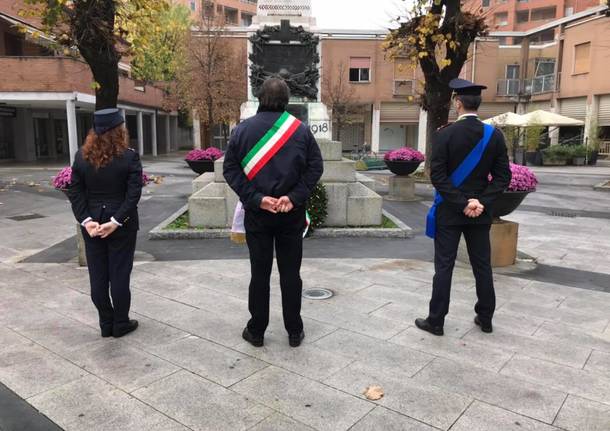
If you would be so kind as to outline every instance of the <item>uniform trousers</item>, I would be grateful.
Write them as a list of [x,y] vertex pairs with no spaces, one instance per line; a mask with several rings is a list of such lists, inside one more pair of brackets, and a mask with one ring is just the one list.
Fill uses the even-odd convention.
[[443,326],[445,317],[449,311],[450,295],[453,271],[461,236],[464,235],[470,261],[476,282],[476,292],[478,300],[475,306],[475,311],[483,323],[491,323],[495,308],[495,295],[491,262],[490,231],[491,225],[487,224],[481,225],[437,225],[434,242],[435,248],[435,274],[433,280],[433,287],[432,298],[429,305],[429,312],[428,321],[435,326]]
[[303,245],[303,233],[305,225],[305,208],[295,208],[292,212],[273,214],[264,210],[258,211],[246,210],[244,224],[246,232],[246,239],[249,250],[251,267],[251,281],[249,287],[249,310],[251,317],[247,325],[250,332],[255,336],[263,336],[269,322],[270,280],[273,265],[274,247],[279,271],[284,325],[289,334],[300,334],[303,329],[303,324],[300,313],[301,307],[302,281],[300,275]]
[[136,244],[137,230],[128,230],[121,227],[104,240],[98,237],[92,238],[83,230],[90,281],[92,300],[98,311],[101,329],[110,328],[120,328],[128,325],[131,299],[130,286],[130,277],[133,265]]

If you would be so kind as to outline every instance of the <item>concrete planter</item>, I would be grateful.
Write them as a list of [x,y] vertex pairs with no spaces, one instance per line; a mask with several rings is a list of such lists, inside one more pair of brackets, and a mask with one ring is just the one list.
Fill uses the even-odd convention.
[[420,161],[409,161],[397,160],[393,161],[387,160],[385,162],[389,170],[396,175],[401,176],[407,176],[416,171],[421,163]]
[[200,175],[205,173],[214,171],[214,160],[185,160],[191,169],[196,173]]

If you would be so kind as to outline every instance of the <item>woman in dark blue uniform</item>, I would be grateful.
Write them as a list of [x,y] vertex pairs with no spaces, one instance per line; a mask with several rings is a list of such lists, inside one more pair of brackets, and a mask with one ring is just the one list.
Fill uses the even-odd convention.
[[128,133],[123,124],[124,120],[118,109],[105,109],[94,113],[94,129],[90,131],[82,148],[77,152],[72,169],[72,179],[69,195],[74,215],[82,227],[90,279],[92,300],[98,311],[102,337],[121,337],[135,330],[139,322],[129,319],[131,295],[129,286],[134,257],[137,232],[139,228],[137,205],[141,197],[142,183],[142,167],[138,153],[128,148]]

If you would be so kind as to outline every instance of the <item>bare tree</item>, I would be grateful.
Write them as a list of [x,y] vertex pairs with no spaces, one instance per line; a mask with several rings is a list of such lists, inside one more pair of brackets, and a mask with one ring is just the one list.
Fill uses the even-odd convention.
[[362,113],[363,109],[356,95],[354,86],[349,84],[349,70],[342,60],[335,69],[332,62],[329,63],[325,71],[322,85],[323,89],[322,97],[324,102],[332,111],[332,118],[337,130],[336,139],[341,141],[341,136],[342,128],[346,125],[352,124],[354,116]]
[[177,91],[178,101],[183,109],[195,111],[202,122],[204,138],[203,142],[210,146],[214,143],[213,128],[217,125],[225,126],[239,120],[239,112],[240,106],[247,98],[246,65],[246,55],[233,38],[229,37],[224,22],[213,16],[205,16],[202,21],[198,30],[191,33],[186,42],[186,58],[182,68],[177,75]]

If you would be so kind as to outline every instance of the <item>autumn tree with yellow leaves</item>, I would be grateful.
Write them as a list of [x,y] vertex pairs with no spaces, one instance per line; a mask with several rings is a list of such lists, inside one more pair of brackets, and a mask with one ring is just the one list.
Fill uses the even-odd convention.
[[167,0],[25,0],[26,6],[21,14],[39,19],[43,26],[43,31],[53,36],[57,44],[65,49],[68,54],[76,46],[80,55],[88,64],[93,74],[96,97],[96,110],[117,107],[119,87],[118,65],[122,56],[138,57],[147,49],[156,32],[160,17],[169,7]]
[[384,43],[384,48],[387,56],[392,59],[409,59],[412,68],[420,68],[424,76],[424,87],[421,96],[422,107],[427,113],[426,171],[428,170],[431,151],[430,140],[434,132],[448,122],[452,92],[448,85],[451,80],[458,77],[468,57],[471,43],[477,38],[486,34],[487,28],[483,14],[462,10],[461,0],[417,0],[401,21],[398,28],[391,30]]

